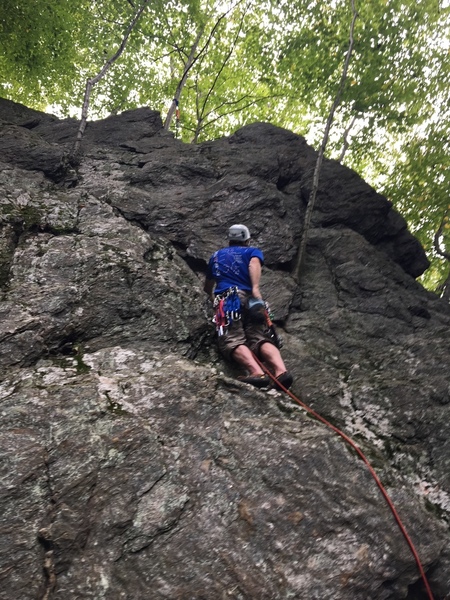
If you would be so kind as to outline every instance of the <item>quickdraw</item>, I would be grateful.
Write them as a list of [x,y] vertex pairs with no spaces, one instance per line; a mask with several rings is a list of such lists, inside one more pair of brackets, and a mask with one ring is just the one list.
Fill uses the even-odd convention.
[[213,318],[213,322],[214,322],[216,326],[216,330],[219,336],[224,335],[225,327],[227,327],[228,323],[225,313],[224,308],[224,299],[220,299],[216,307],[216,301],[215,304],[215,314]]
[[232,287],[221,294],[218,294],[215,298],[213,306],[215,310],[215,314],[213,320],[216,326],[216,330],[219,336],[225,335],[225,328],[229,326],[235,320],[239,320],[241,317],[241,306],[237,287]]

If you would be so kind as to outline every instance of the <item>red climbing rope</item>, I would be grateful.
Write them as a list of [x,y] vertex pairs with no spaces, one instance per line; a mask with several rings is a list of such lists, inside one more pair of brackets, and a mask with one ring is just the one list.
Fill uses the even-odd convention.
[[414,557],[427,592],[429,600],[434,600],[424,569],[417,551],[409,535],[406,530],[394,505],[388,494],[375,471],[362,451],[353,440],[344,433],[307,405],[281,384],[275,377],[255,355],[255,359],[266,374],[286,393],[297,403],[310,414],[320,421],[346,441],[357,453],[367,467],[386,501],[396,521],[398,526],[406,541]]

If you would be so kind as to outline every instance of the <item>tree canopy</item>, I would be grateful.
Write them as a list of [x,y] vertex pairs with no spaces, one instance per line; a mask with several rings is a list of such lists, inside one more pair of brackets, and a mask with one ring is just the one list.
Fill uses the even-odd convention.
[[[186,142],[198,142],[229,134],[248,122],[268,121],[299,133],[318,149],[339,83],[348,46],[352,8],[350,0],[166,0],[150,0],[128,39],[126,48],[92,92],[89,118],[95,118],[144,105],[160,111],[171,129]],[[333,120],[326,155],[351,167],[394,203],[424,246],[433,265],[422,279],[429,289],[450,292],[449,274],[450,236],[449,162],[450,102],[450,0],[354,0],[358,16],[355,22],[353,52],[340,104]],[[28,106],[65,116],[80,116],[87,80],[94,78],[117,51],[132,20],[144,0],[80,0],[75,4],[68,0],[3,0],[0,10],[0,95]],[[175,97],[180,117],[169,113]]]

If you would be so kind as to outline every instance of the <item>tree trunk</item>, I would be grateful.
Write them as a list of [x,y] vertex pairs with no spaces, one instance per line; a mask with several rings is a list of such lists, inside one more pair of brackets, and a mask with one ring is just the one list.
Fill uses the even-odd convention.
[[[439,227],[434,236],[434,248],[437,254],[443,258],[450,262],[450,253],[446,252],[444,248],[443,250],[440,245],[440,238],[443,234],[444,229],[448,219],[449,210],[447,210],[442,219]],[[437,290],[440,290],[440,294],[443,299],[450,301],[450,271],[448,275],[444,282],[438,286]]]
[[165,120],[164,125],[164,130],[169,130],[172,119],[179,102],[180,97],[187,80],[190,68],[191,68],[194,62],[199,42],[204,31],[204,26],[202,26],[198,33],[196,38],[193,44],[188,58],[185,64],[183,74],[181,79],[177,87],[172,103]]
[[331,108],[327,121],[323,139],[319,152],[315,168],[313,179],[313,184],[307,207],[305,218],[303,234],[300,242],[295,264],[292,273],[294,280],[299,284],[300,277],[300,273],[302,269],[311,220],[313,210],[316,198],[318,188],[320,172],[324,154],[334,116],[336,109],[339,104],[346,81],[348,69],[353,47],[353,36],[356,19],[358,16],[355,6],[355,1],[351,0],[353,17],[350,29],[350,41],[337,94]]
[[87,80],[86,85],[80,123],[75,142],[72,149],[69,159],[72,164],[78,162],[78,158],[82,139],[86,128],[91,92],[94,85],[104,77],[114,62],[120,57],[124,50],[130,35],[132,31],[150,0],[145,0],[141,6],[136,12],[126,31],[119,47],[115,54],[109,59],[106,62],[97,75]]
[[341,163],[342,163],[343,160],[345,156],[347,150],[349,146],[349,142],[348,137],[351,130],[357,118],[357,115],[354,115],[349,125],[345,131],[344,130],[343,139],[343,145],[341,153],[338,159],[336,160]]

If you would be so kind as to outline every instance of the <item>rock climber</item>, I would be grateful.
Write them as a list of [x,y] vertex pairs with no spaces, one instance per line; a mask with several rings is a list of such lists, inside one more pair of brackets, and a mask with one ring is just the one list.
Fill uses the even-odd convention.
[[264,259],[262,251],[250,245],[250,231],[245,225],[235,224],[230,227],[228,233],[229,245],[216,251],[211,257],[208,264],[204,290],[211,298],[215,311],[214,321],[218,335],[218,347],[225,358],[234,360],[248,373],[238,379],[259,388],[277,386],[263,370],[255,358],[255,354],[269,370],[283,387],[287,389],[293,384],[293,377],[287,370],[277,345],[277,338],[273,329],[269,329],[266,306],[260,291],[261,272]]

